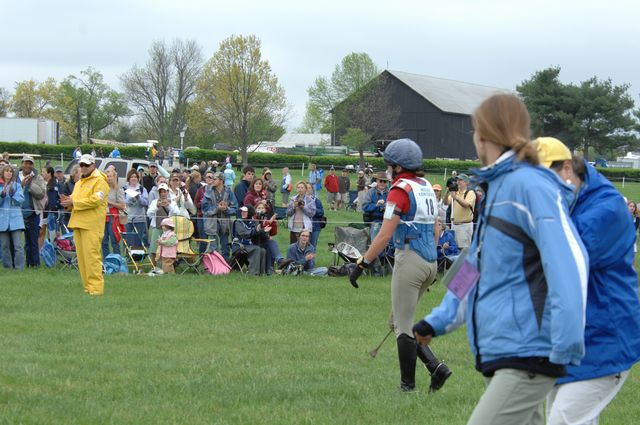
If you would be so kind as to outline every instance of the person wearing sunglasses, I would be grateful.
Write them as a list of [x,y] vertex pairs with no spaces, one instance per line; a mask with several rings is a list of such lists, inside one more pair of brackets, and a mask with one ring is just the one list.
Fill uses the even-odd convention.
[[72,196],[61,195],[60,204],[71,211],[71,217],[68,226],[73,229],[80,276],[86,293],[93,296],[98,296],[104,294],[104,284],[101,245],[105,228],[104,224],[106,216],[107,199],[110,189],[105,175],[96,168],[94,156],[87,154],[83,154],[79,162],[81,173],[81,179],[76,183]]

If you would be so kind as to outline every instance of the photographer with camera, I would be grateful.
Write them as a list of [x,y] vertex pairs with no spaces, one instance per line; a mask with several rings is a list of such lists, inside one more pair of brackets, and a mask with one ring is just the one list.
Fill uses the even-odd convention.
[[288,203],[286,215],[289,217],[288,222],[288,228],[290,232],[290,243],[294,243],[297,242],[299,234],[303,229],[312,230],[312,219],[315,214],[315,200],[307,194],[306,182],[300,180],[296,185],[297,194],[292,197]]
[[178,173],[173,173],[170,178],[169,183],[169,193],[170,197],[176,204],[179,210],[179,215],[188,218],[196,213],[196,209],[185,183],[181,181],[180,174]]
[[450,178],[447,182],[447,191],[445,194],[444,203],[452,207],[451,217],[452,221],[452,229],[455,233],[456,241],[460,249],[468,248],[470,246],[473,234],[473,209],[475,205],[476,197],[475,191],[468,189],[469,177],[465,174],[460,174],[459,176]]

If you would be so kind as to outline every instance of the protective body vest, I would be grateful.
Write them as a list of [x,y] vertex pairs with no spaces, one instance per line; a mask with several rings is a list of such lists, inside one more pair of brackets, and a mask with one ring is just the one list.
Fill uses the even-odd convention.
[[406,191],[410,201],[410,206],[408,212],[400,216],[401,220],[393,235],[393,244],[396,249],[405,249],[406,244],[426,261],[433,262],[437,259],[436,247],[434,237],[434,229],[438,213],[437,199],[431,185],[427,180],[417,177],[413,179],[400,179],[392,186]]

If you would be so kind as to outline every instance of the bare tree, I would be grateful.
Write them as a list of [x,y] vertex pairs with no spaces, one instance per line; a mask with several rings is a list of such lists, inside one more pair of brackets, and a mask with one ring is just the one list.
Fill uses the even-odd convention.
[[9,91],[2,87],[0,87],[0,117],[6,117],[7,113],[9,109],[11,96],[9,92]]
[[150,130],[152,135],[163,144],[172,145],[183,128],[186,122],[186,112],[188,103],[194,95],[196,83],[199,75],[203,60],[200,46],[193,40],[184,41],[176,39],[171,46],[167,46],[165,42],[154,42],[149,51],[149,59],[146,65],[142,68],[135,66],[128,72],[120,77],[128,100],[142,117],[142,125]]
[[[385,74],[381,74],[377,79],[372,81],[364,87],[348,97],[333,110],[337,134],[348,134],[348,137],[341,139],[342,143],[359,150],[360,164],[364,168],[364,150],[373,145],[378,141],[396,138],[402,131],[399,124],[400,108],[392,102],[390,88]],[[358,128],[362,132],[353,132]]]

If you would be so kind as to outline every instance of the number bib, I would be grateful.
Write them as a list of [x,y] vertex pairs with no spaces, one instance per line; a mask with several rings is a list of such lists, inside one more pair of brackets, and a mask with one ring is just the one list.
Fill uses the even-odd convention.
[[438,214],[437,199],[430,183],[425,179],[421,180],[425,183],[420,183],[407,179],[401,179],[396,185],[402,188],[403,185],[409,185],[414,198],[415,199],[416,209],[412,223],[431,224],[435,224]]

